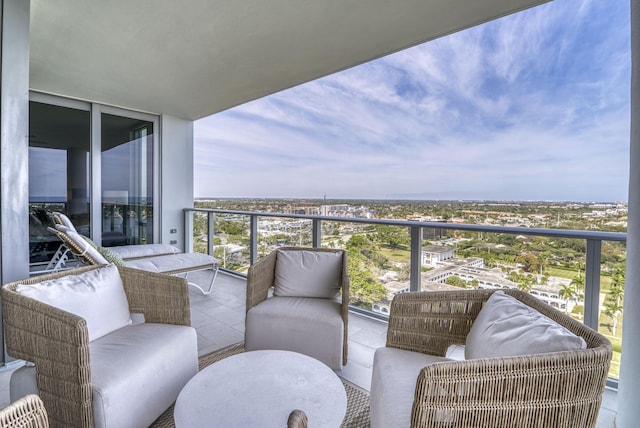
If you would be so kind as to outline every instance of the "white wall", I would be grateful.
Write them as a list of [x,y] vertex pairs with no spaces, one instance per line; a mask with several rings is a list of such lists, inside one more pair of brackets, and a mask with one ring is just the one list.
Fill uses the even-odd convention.
[[[160,238],[161,242],[167,244],[176,241],[176,246],[184,250],[184,219],[183,208],[193,207],[194,196],[193,151],[193,121],[185,120],[163,114],[160,119],[161,135],[161,151],[160,155],[161,173],[161,205]],[[176,229],[177,233],[170,233],[171,229]]]

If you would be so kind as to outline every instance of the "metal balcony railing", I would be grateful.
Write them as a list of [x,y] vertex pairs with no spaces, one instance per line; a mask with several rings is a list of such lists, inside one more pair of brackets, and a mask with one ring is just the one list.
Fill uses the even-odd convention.
[[337,217],[230,210],[188,208],[184,210],[185,216],[185,251],[193,251],[193,213],[204,213],[207,217],[207,232],[208,254],[214,254],[215,214],[238,216],[245,216],[249,218],[249,244],[250,263],[255,264],[258,256],[258,219],[262,217],[307,220],[312,220],[312,246],[321,246],[322,236],[322,222],[360,223],[370,225],[383,225],[404,227],[409,229],[410,243],[410,291],[420,291],[421,267],[422,229],[467,231],[519,235],[527,235],[543,237],[578,239],[586,241],[584,316],[583,323],[596,330],[598,329],[600,282],[600,275],[603,241],[626,242],[626,233],[533,228],[493,226],[466,224],[454,224],[446,223]]
[[[194,216],[198,215],[199,231],[201,233],[203,217],[206,218],[206,236],[201,236],[206,243],[206,252],[213,255],[215,247],[214,238],[216,234],[216,215],[222,220],[242,221],[245,228],[244,233],[248,233],[248,254],[249,262],[252,266],[258,259],[259,239],[258,223],[260,218],[285,219],[300,222],[305,221],[306,239],[301,245],[322,246],[322,228],[323,222],[349,223],[353,224],[394,226],[408,229],[410,238],[409,265],[409,291],[421,291],[423,227],[433,230],[442,230],[515,235],[581,240],[585,241],[584,274],[584,310],[582,322],[597,331],[602,307],[601,296],[601,273],[603,250],[603,242],[626,244],[627,233],[537,228],[494,226],[432,222],[356,218],[246,211],[196,208],[188,208],[184,210],[185,228],[185,251],[194,251]],[[607,385],[616,389],[620,354],[622,345],[619,336],[611,336],[614,346],[614,357]],[[385,320],[388,316],[353,306],[351,310]],[[373,304],[372,309],[379,305]]]

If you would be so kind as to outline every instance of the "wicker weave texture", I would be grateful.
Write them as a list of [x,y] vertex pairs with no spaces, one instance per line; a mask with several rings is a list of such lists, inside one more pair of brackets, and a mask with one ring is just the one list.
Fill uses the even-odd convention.
[[307,428],[308,424],[308,419],[304,411],[300,410],[295,410],[290,413],[287,423],[287,428]]
[[269,290],[274,285],[275,271],[278,250],[293,251],[306,251],[325,252],[342,253],[341,291],[342,300],[341,309],[341,314],[343,321],[344,328],[343,341],[343,365],[347,365],[348,347],[348,322],[349,300],[349,282],[347,253],[344,250],[323,248],[291,247],[283,247],[274,251],[250,267],[248,271],[247,280],[247,286],[246,309],[247,313],[254,306],[267,299]]
[[47,414],[44,405],[41,399],[36,395],[31,394],[23,397],[0,411],[0,428],[49,428]]
[[[82,318],[17,293],[15,288],[20,284],[33,284],[97,269],[101,266],[90,266],[40,276],[3,285],[1,292],[7,351],[12,356],[32,362],[36,365],[36,379],[40,396],[47,410],[51,426],[94,427],[92,403],[89,345],[86,321]],[[165,275],[149,273],[127,268],[119,267],[131,312],[143,313],[146,321],[171,324],[190,325],[190,316],[188,287],[185,279]]]
[[[417,382],[411,420],[411,427],[595,427],[612,355],[612,346],[605,337],[526,293],[518,290],[503,290],[585,339],[588,348],[584,350],[501,358],[495,358],[439,363],[426,366],[420,373]],[[454,344],[464,344],[466,336],[479,312],[494,290],[474,290],[454,292],[416,292],[397,295],[392,302],[386,346],[443,356],[448,346]]]

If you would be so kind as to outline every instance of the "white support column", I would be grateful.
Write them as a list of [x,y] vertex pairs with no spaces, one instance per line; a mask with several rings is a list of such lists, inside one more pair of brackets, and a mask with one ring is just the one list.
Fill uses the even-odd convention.
[[628,233],[627,246],[627,265],[625,286],[623,324],[622,350],[619,389],[618,394],[618,411],[616,422],[618,428],[636,428],[640,420],[640,408],[638,399],[640,392],[640,313],[637,309],[640,305],[640,0],[631,0],[631,40],[632,62],[631,103],[630,168],[629,191]]
[[[29,58],[29,32],[30,4],[29,0],[0,0],[0,183],[0,284],[29,277],[29,268],[28,168]],[[4,363],[4,352],[0,352],[0,362]],[[0,343],[2,343],[2,329],[0,324]]]
[[[184,213],[182,209],[194,207],[194,185],[193,122],[167,115],[162,115],[160,122],[160,146],[159,150],[160,166],[158,173],[159,198],[158,202],[160,207],[159,242],[182,247],[184,242],[193,242],[193,237],[183,226]],[[183,248],[184,251],[191,251],[191,248]]]

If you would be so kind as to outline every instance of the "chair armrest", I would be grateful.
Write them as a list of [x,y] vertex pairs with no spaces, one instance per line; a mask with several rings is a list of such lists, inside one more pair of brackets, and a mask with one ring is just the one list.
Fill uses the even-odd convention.
[[247,276],[247,286],[246,309],[247,312],[254,306],[267,299],[269,289],[273,284],[274,280],[277,251],[274,251],[262,259],[249,268]]
[[146,322],[190,326],[190,305],[187,279],[164,274],[153,273],[126,267],[118,267],[121,276],[131,313],[143,313]]
[[0,411],[0,421],[3,427],[45,428],[49,427],[46,410],[42,401],[38,395],[33,394],[29,394],[15,401]]
[[[36,367],[36,379],[40,396],[46,407],[50,420],[59,425],[93,427],[93,416],[88,332],[86,322],[83,318],[19,294],[15,290],[16,285],[39,282],[43,277],[37,277],[31,279],[7,284],[2,287],[1,294],[7,352],[11,355],[34,363]],[[44,275],[44,277],[61,276],[60,274]]]
[[454,344],[464,344],[473,322],[492,291],[488,290],[482,290],[462,291],[426,292],[413,292],[396,295],[392,302],[388,326],[387,339],[387,346],[439,356],[445,356],[447,348]]
[[422,369],[417,380],[410,427],[461,426],[528,426],[534,419],[537,426],[595,427],[604,388],[606,383],[611,355],[611,346],[604,345],[584,350],[501,358],[471,360],[430,364]]

